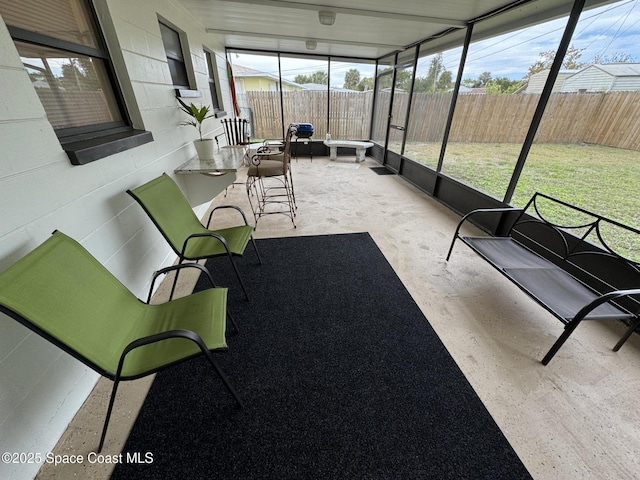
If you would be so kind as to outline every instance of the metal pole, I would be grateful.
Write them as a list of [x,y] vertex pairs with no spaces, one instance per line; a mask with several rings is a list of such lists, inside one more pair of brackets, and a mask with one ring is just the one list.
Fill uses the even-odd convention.
[[412,78],[410,86],[409,97],[404,123],[405,128],[401,148],[400,154],[403,155],[404,153],[407,139],[408,129],[410,119],[412,102],[413,93],[415,85],[416,74],[419,51],[419,46],[414,46],[415,49],[413,61],[413,71]]
[[393,109],[393,99],[395,92],[396,75],[397,73],[396,67],[398,56],[398,52],[394,56],[394,63],[391,74],[392,76],[391,82],[390,97],[389,107],[387,115],[386,132],[384,148],[384,158],[383,165],[386,165],[387,154],[388,150],[388,146],[390,135],[392,117]]
[[377,104],[376,94],[378,82],[378,71],[379,59],[376,59],[374,70],[374,82],[372,94],[373,96],[371,103],[369,114],[369,118],[371,118],[371,122],[369,128],[369,139],[373,139],[373,137],[375,122],[374,114],[376,113],[376,102]]
[[326,132],[330,132],[330,93],[331,71],[331,58],[329,55],[328,60],[328,64],[327,97],[327,109]]
[[284,109],[282,81],[281,64],[281,58],[279,52],[277,56],[278,62],[278,70],[279,74],[278,76],[279,80],[280,98],[281,121],[282,133],[282,138],[285,139],[284,115]]

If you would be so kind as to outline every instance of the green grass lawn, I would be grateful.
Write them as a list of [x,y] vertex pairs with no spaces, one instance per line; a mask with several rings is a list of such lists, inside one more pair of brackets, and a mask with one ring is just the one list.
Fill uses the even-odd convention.
[[[602,215],[634,228],[640,228],[640,152],[595,145],[565,144],[533,144],[511,203],[515,206],[524,206],[536,191],[540,192]],[[522,146],[515,144],[468,144],[456,143],[447,146],[442,172],[498,199],[503,199],[517,159]],[[406,147],[405,156],[435,168],[440,148],[437,144],[413,144]],[[613,234],[612,246],[624,248],[625,253],[635,258],[640,256],[640,244],[630,237],[622,238]]]

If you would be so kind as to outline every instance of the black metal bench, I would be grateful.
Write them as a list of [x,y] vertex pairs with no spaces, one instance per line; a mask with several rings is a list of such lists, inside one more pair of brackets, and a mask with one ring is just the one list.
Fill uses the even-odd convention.
[[[447,257],[449,261],[456,240],[460,239],[565,325],[565,330],[541,361],[546,366],[580,323],[584,320],[622,320],[630,326],[612,350],[618,351],[640,324],[640,263],[618,252],[622,250],[638,253],[637,247],[640,243],[640,231],[594,213],[537,192],[523,209],[499,208],[474,210],[463,216],[457,227]],[[460,229],[465,222],[479,215],[495,215],[496,236],[460,236]],[[612,238],[621,245],[612,248]]]

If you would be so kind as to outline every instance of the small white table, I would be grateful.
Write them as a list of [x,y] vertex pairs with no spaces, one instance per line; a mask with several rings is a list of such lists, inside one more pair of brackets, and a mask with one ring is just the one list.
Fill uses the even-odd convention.
[[193,157],[174,170],[174,173],[179,174],[204,173],[211,175],[223,175],[229,172],[237,172],[242,166],[246,164],[246,147],[233,147],[222,148],[215,151],[212,159],[202,160],[196,156]]
[[246,165],[246,148],[233,146],[214,151],[214,159],[202,160],[195,156],[175,169],[173,173],[178,174],[179,184],[191,206],[195,207],[211,201],[216,196],[232,184],[238,171]]
[[354,148],[356,155],[356,162],[363,162],[365,158],[366,149],[372,147],[374,144],[371,142],[356,141],[340,140],[325,140],[323,143],[330,148],[330,160],[334,161],[337,157],[337,147],[346,148]]

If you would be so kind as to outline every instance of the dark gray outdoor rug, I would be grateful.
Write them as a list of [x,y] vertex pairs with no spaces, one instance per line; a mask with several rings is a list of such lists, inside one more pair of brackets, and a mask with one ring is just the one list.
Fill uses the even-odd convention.
[[229,284],[229,307],[240,327],[239,335],[229,335],[229,352],[216,357],[246,405],[243,410],[236,410],[232,399],[208,364],[199,358],[158,373],[123,452],[152,454],[152,464],[118,464],[112,479],[523,479],[531,477],[371,237],[365,233],[257,240],[264,264],[259,266],[251,246],[238,262],[252,300],[245,301],[226,257],[207,262],[218,284]]

